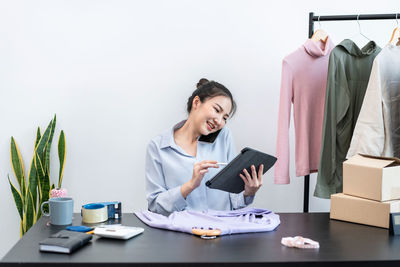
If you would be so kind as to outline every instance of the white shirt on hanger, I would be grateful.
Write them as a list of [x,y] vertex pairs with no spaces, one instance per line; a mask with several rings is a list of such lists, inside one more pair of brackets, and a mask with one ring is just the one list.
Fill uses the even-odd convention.
[[396,46],[388,44],[382,50],[375,59],[373,64],[367,89],[356,125],[353,134],[349,150],[348,149],[347,159],[358,153],[366,154],[370,155],[391,157],[395,156],[400,157],[400,46]]

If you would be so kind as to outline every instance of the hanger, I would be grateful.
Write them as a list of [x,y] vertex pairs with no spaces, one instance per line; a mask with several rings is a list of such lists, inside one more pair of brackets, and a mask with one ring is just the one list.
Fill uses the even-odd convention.
[[323,41],[321,42],[326,43],[328,36],[328,34],[322,29],[320,21],[320,16],[318,16],[319,29],[315,30],[311,38],[311,40],[317,43],[319,41]]
[[354,37],[359,36],[359,35],[363,37],[369,41],[371,41],[371,39],[370,39],[365,35],[363,34],[361,30],[361,26],[359,20],[359,15],[360,17],[359,13],[357,16],[357,20],[359,31],[360,32],[349,39],[354,39]]
[[397,18],[398,14],[396,14],[396,20],[397,26],[394,30],[392,34],[391,38],[389,42],[389,44],[394,45],[395,45],[399,46],[400,44],[400,30],[398,20]]

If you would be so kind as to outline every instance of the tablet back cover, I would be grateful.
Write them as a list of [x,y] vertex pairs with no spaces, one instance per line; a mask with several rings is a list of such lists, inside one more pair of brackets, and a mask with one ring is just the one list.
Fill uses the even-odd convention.
[[247,147],[242,149],[240,154],[233,159],[228,165],[217,174],[213,178],[206,182],[206,185],[211,188],[225,191],[233,193],[241,193],[244,189],[244,183],[242,179],[239,175],[245,168],[251,175],[251,165],[255,165],[258,174],[259,165],[263,163],[264,167],[263,174],[265,174],[275,163],[277,159],[275,157],[253,149]]

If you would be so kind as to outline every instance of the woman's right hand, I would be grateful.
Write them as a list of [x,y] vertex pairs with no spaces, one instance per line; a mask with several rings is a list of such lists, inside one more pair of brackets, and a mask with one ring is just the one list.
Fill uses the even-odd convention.
[[182,196],[186,199],[187,196],[195,189],[200,186],[202,180],[204,176],[208,171],[208,168],[218,168],[217,161],[211,160],[206,160],[204,161],[198,162],[194,164],[193,168],[193,172],[191,180],[190,180],[181,186],[181,190]]
[[193,171],[192,179],[191,180],[193,188],[194,189],[200,186],[202,180],[206,172],[207,173],[208,172],[208,168],[218,168],[217,161],[210,160],[206,160],[204,161],[198,162],[194,164]]

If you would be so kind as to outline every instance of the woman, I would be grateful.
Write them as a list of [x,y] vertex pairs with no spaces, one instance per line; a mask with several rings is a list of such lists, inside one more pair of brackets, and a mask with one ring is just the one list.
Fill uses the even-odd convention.
[[147,148],[146,163],[146,197],[148,201],[148,210],[168,216],[172,212],[188,209],[195,210],[229,210],[242,208],[252,203],[256,192],[262,185],[263,166],[261,164],[257,174],[255,166],[251,166],[251,174],[245,170],[240,175],[245,184],[245,190],[239,195],[205,187],[205,182],[214,176],[218,171],[218,162],[230,162],[236,155],[232,134],[225,125],[228,118],[232,116],[236,109],[236,105],[229,90],[221,84],[201,78],[196,89],[189,98],[187,104],[188,118],[164,133],[152,139]]

